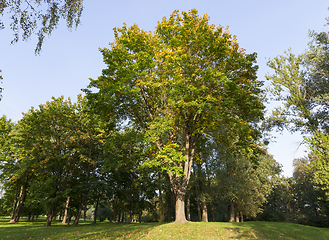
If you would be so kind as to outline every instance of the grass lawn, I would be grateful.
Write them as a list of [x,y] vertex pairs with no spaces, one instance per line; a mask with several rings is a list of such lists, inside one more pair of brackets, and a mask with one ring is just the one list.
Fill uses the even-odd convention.
[[81,222],[77,227],[63,225],[55,220],[52,227],[45,227],[45,221],[26,222],[23,218],[19,224],[9,224],[9,218],[0,218],[0,240],[27,239],[122,239],[242,239],[262,239],[266,240],[275,239],[303,240],[316,239],[329,239],[329,228],[318,228],[288,223],[260,222],[227,223],[219,222],[214,223],[212,222],[208,223],[190,222],[182,225],[173,223],[135,223],[129,224],[104,222],[95,224]]

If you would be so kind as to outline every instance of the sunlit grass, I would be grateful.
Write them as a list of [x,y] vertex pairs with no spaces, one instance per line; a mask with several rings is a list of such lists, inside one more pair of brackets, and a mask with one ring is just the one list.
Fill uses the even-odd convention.
[[288,223],[258,222],[231,223],[215,222],[206,223],[190,222],[182,225],[174,223],[134,223],[130,224],[101,222],[94,224],[90,221],[86,223],[80,222],[78,226],[74,227],[61,224],[59,221],[54,221],[51,227],[45,227],[45,220],[41,219],[33,222],[26,222],[23,218],[20,223],[14,224],[9,224],[9,218],[0,218],[0,239],[8,240],[17,239],[242,239],[285,239],[289,240],[296,239],[318,239],[320,240],[329,239],[329,228],[318,228]]

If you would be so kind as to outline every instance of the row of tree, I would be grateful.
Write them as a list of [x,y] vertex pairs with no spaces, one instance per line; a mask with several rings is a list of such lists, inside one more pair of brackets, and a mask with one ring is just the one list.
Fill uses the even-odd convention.
[[[4,184],[5,193],[1,201],[1,214],[11,214],[11,223],[18,222],[21,215],[32,217],[47,214],[47,223],[49,227],[55,216],[62,215],[64,224],[73,215],[75,220],[73,225],[77,224],[83,210],[85,220],[87,211],[91,206],[94,210],[94,221],[98,212],[100,218],[121,221],[126,218],[130,222],[135,219],[153,221],[172,221],[175,216],[175,198],[168,175],[161,165],[151,168],[146,165],[154,156],[155,151],[145,143],[144,136],[139,132],[131,128],[115,129],[112,123],[101,121],[98,115],[93,113],[87,103],[87,99],[79,96],[77,104],[61,97],[31,110],[16,124],[5,118],[1,117],[1,179]],[[268,155],[261,155],[257,165],[251,162],[244,156],[237,157],[215,142],[203,138],[204,144],[197,147],[197,154],[185,200],[188,220],[213,221],[226,220],[235,221],[247,216],[254,216],[261,211],[261,205],[271,191],[270,177],[279,174],[281,167]],[[208,210],[212,216],[208,218]]]
[[[109,48],[101,49],[106,67],[98,79],[92,79],[88,88],[84,90],[86,97],[79,96],[77,104],[60,97],[27,112],[17,124],[3,117],[0,122],[1,140],[0,144],[1,178],[5,191],[1,204],[3,213],[11,212],[11,222],[17,222],[22,214],[30,216],[46,214],[48,227],[56,215],[62,215],[65,223],[73,214],[77,225],[83,210],[86,218],[87,206],[93,206],[95,216],[102,208],[111,221],[133,220],[137,217],[152,220],[185,222],[189,220],[215,221],[224,220],[241,221],[246,217],[255,217],[264,210],[264,217],[276,200],[271,199],[285,183],[285,179],[277,181],[281,166],[264,150],[261,123],[264,118],[264,94],[260,87],[264,84],[256,79],[256,54],[248,54],[240,48],[234,36],[221,26],[209,25],[208,15],[200,16],[195,9],[188,12],[174,12],[170,17],[159,22],[154,33],[144,31],[136,25],[114,29],[115,39]],[[296,167],[295,183],[303,181],[300,172],[312,178],[310,189],[319,189],[319,194],[328,192],[328,103],[327,34],[314,34],[314,42],[304,55],[296,57],[291,53],[274,59],[268,63],[276,72],[267,78],[272,82],[272,93],[286,104],[284,108],[275,110],[266,127],[278,126],[308,132],[311,137],[307,138],[312,150],[311,161]],[[305,195],[301,194],[292,201],[300,202],[298,212],[302,212],[310,206],[320,216],[328,216],[323,207],[303,200]],[[285,204],[286,213],[290,213],[289,207]],[[303,219],[299,216],[285,219]]]

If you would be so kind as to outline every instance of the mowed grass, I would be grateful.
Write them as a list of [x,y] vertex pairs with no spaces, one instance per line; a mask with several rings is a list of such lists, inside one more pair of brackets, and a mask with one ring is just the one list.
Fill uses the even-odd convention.
[[329,239],[329,228],[318,228],[288,223],[260,222],[227,223],[219,222],[202,223],[196,222],[190,222],[182,225],[174,223],[135,223],[129,224],[104,222],[95,224],[87,223],[81,223],[76,227],[64,225],[57,221],[53,222],[53,226],[49,227],[45,227],[45,221],[27,222],[23,220],[17,224],[8,224],[9,218],[0,218],[0,239],[8,240],[19,239],[114,239],[242,239],[262,239],[266,240],[275,239],[303,240],[316,239]]

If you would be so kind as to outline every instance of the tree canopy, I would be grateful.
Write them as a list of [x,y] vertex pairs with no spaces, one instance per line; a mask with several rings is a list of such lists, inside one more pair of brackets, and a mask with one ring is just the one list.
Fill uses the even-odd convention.
[[320,184],[326,189],[329,189],[329,167],[328,163],[329,151],[329,127],[328,129],[329,95],[328,81],[329,73],[328,63],[329,51],[329,40],[328,33],[324,32],[319,33],[311,32],[310,36],[312,40],[309,44],[309,48],[302,54],[297,56],[290,51],[273,59],[268,62],[268,66],[274,70],[274,74],[266,76],[271,83],[270,88],[271,92],[276,99],[283,102],[283,106],[274,110],[272,115],[269,119],[272,124],[282,128],[285,127],[292,131],[301,131],[304,135],[305,142],[309,145],[311,151],[317,160],[313,161],[312,165],[315,170],[315,181]]
[[228,29],[221,26],[210,25],[208,15],[199,16],[196,9],[186,12],[174,11],[168,19],[164,17],[158,24],[154,33],[144,31],[136,25],[114,29],[115,40],[110,44],[110,48],[101,49],[107,67],[98,79],[91,79],[90,87],[95,87],[100,90],[96,93],[87,90],[90,100],[95,102],[104,111],[113,111],[121,121],[129,120],[143,131],[150,146],[156,148],[155,158],[145,162],[144,166],[153,167],[160,167],[168,173],[173,191],[176,199],[176,221],[185,223],[184,197],[189,180],[196,147],[201,136],[216,130],[223,124],[230,125],[226,141],[232,142],[247,154],[252,152],[259,134],[251,122],[259,120],[263,115],[264,107],[261,100],[261,90],[262,82],[256,80],[256,54],[247,54],[244,49],[240,48],[235,37],[229,33]]

